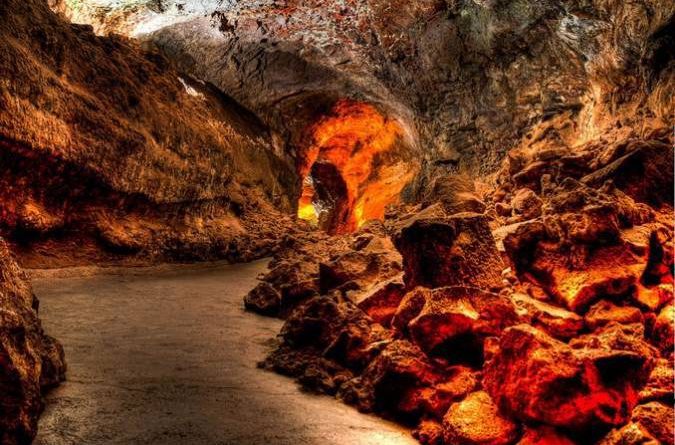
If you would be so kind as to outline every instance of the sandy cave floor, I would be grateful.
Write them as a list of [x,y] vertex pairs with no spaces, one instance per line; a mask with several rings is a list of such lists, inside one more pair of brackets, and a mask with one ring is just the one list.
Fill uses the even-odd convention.
[[47,396],[47,408],[40,421],[40,429],[35,445],[89,444],[211,444],[295,444],[416,444],[407,432],[392,424],[374,417],[363,415],[331,398],[304,393],[289,379],[257,368],[256,364],[272,346],[282,321],[244,312],[242,296],[255,285],[257,275],[267,269],[265,260],[248,264],[158,267],[101,272],[77,269],[54,274],[34,273],[33,287],[41,302],[41,315],[45,329],[63,342],[68,362],[68,381]]

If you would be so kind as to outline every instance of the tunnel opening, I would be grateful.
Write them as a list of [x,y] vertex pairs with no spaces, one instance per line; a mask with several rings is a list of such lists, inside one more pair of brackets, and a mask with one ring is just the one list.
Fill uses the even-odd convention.
[[344,99],[337,102],[327,114],[319,118],[308,130],[309,147],[305,150],[298,170],[303,182],[298,204],[298,217],[330,233],[347,233],[356,230],[369,220],[382,219],[387,205],[398,202],[403,187],[412,179],[413,173],[406,158],[409,154],[403,126],[398,120],[386,116],[371,104]]

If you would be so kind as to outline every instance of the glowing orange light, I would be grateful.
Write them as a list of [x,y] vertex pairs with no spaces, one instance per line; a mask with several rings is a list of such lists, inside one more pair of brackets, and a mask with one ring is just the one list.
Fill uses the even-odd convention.
[[[347,207],[350,211],[346,223],[334,229],[339,232],[346,232],[354,230],[370,219],[382,219],[386,205],[396,201],[403,186],[410,179],[410,174],[403,164],[388,165],[375,162],[378,156],[392,149],[403,132],[397,121],[386,118],[374,106],[364,103],[341,100],[334,107],[331,113],[316,124],[312,129],[313,143],[306,153],[299,173],[305,179],[316,161],[331,163],[340,173],[345,183],[347,191]],[[304,219],[316,213],[311,205],[314,192],[304,189],[299,205],[298,216]]]

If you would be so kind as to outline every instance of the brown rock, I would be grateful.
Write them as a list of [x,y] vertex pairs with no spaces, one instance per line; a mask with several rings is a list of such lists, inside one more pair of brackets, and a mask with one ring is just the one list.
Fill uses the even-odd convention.
[[618,429],[614,429],[598,442],[598,445],[663,445],[649,434],[643,427],[638,424],[631,422]]
[[281,304],[281,296],[278,291],[267,282],[261,282],[252,290],[245,297],[244,301],[246,309],[265,315],[274,315],[278,314]]
[[355,295],[355,292],[349,292],[347,296],[355,302],[359,308],[367,314],[375,321],[385,326],[389,325],[405,294],[405,286],[401,276],[398,276],[375,285],[366,292],[360,292]]
[[43,390],[56,385],[64,380],[66,368],[63,349],[58,342],[44,333],[37,312],[38,303],[25,276],[13,259],[4,241],[0,238],[0,393],[0,444],[19,444],[30,443],[36,434],[38,417],[44,406],[42,399]]
[[532,219],[541,215],[542,200],[537,196],[535,192],[527,188],[522,188],[515,192],[511,202],[511,205],[515,214],[520,215],[526,219]]
[[454,404],[450,407],[443,419],[443,426],[445,430],[444,437],[445,443],[461,445],[505,445],[515,442],[517,435],[517,427],[515,423],[500,414],[497,407],[488,394],[482,390],[471,394],[462,401]]
[[528,325],[519,325],[505,330],[501,337],[498,350],[487,363],[484,372],[484,385],[497,403],[505,412],[519,419],[575,430],[584,430],[598,426],[617,426],[626,422],[630,411],[637,401],[636,389],[650,372],[650,357],[633,350],[650,349],[645,345],[623,345],[619,334],[605,333],[605,339],[594,344],[590,338],[577,344],[575,349]]
[[633,300],[641,307],[650,311],[658,311],[665,304],[673,301],[673,284],[660,284],[649,288],[638,284],[636,291],[633,296]]
[[435,178],[422,200],[422,207],[428,207],[439,201],[443,208],[448,215],[464,212],[482,213],[485,212],[485,205],[477,194],[473,183],[469,178],[459,175],[445,175]]
[[474,371],[464,366],[453,366],[443,372],[443,381],[429,388],[421,389],[418,398],[421,402],[423,412],[433,415],[440,420],[452,403],[460,400],[473,391],[478,387],[478,380]]
[[631,306],[618,306],[606,300],[602,300],[592,306],[584,317],[584,320],[589,329],[594,330],[613,321],[623,324],[639,323],[643,323],[643,316],[640,310]]
[[671,444],[675,442],[675,436],[673,428],[674,411],[672,404],[668,405],[658,402],[650,402],[646,404],[637,406],[633,411],[631,420],[638,424],[652,436],[664,444]]
[[640,403],[645,403],[651,401],[662,401],[673,405],[675,394],[674,383],[675,379],[673,367],[673,363],[666,359],[660,358],[655,361],[655,366],[651,373],[645,386],[641,391],[639,395]]
[[578,334],[584,328],[584,321],[579,315],[548,303],[534,299],[522,293],[516,292],[511,295],[510,298],[519,310],[519,314],[527,319],[533,325],[542,329],[554,337],[561,339],[568,339]]
[[663,308],[657,318],[654,327],[653,338],[655,343],[661,352],[666,355],[673,355],[674,339],[675,308],[672,304]]
[[453,286],[434,289],[418,287],[405,296],[398,309],[392,323],[401,332],[408,333],[414,342],[429,354],[445,358],[453,362],[477,364],[482,363],[482,340],[485,336],[498,334],[504,327],[517,323],[517,318],[513,304],[507,299],[501,296],[474,288]]
[[576,445],[575,442],[570,439],[560,432],[553,428],[544,426],[534,428],[532,427],[527,427],[521,439],[517,445]]
[[411,416],[421,416],[423,404],[422,399],[422,389],[431,387],[440,382],[443,377],[427,359],[424,353],[416,346],[405,340],[395,340],[385,346],[381,353],[376,356],[360,376],[346,383],[340,388],[339,397],[347,403],[356,405],[359,410],[368,412],[375,411],[380,411]]
[[416,429],[412,431],[412,435],[423,445],[443,445],[443,428],[440,422],[433,419],[423,419],[419,424]]
[[404,223],[394,236],[394,242],[403,257],[404,277],[407,287],[412,288],[416,286],[437,287],[452,285],[474,286],[483,289],[501,286],[500,272],[504,268],[497,251],[485,216],[471,213],[463,213],[448,217],[424,218],[414,217]]

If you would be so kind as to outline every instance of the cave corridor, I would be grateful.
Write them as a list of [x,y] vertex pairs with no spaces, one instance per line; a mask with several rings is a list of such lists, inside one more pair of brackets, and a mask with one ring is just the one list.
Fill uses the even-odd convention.
[[675,229],[675,2],[659,0],[508,0],[1,0],[0,11],[0,445],[333,445],[674,445],[675,365],[674,237]]

